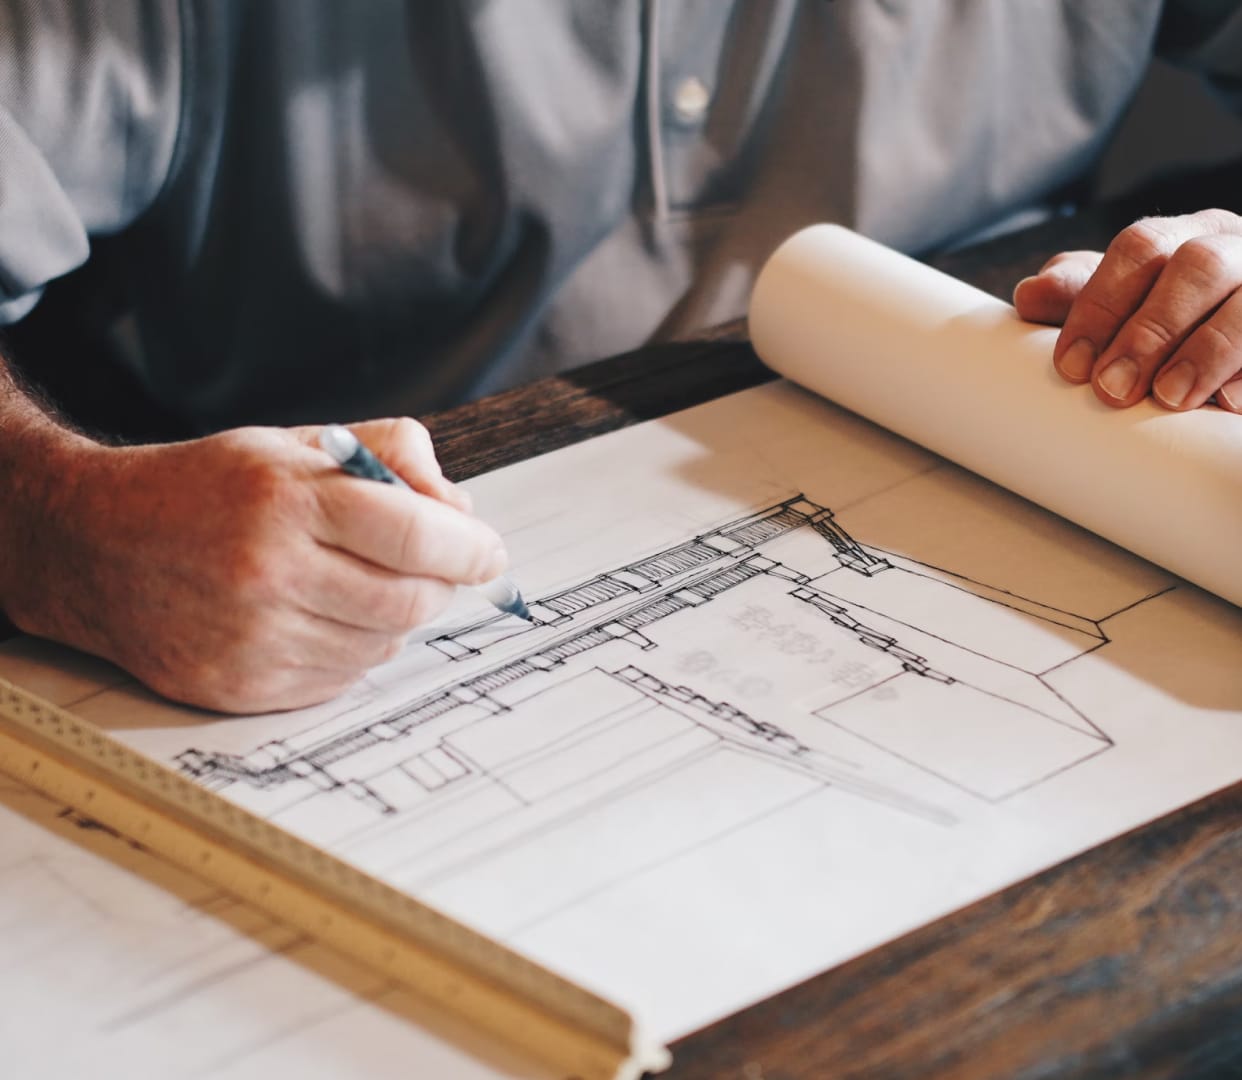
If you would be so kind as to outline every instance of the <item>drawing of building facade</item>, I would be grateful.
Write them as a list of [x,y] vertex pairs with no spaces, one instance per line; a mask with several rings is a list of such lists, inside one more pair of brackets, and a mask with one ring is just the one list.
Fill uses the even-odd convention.
[[[836,523],[830,510],[799,495],[533,601],[534,626],[497,616],[444,634],[425,645],[441,655],[432,688],[378,715],[229,756],[193,748],[177,757],[185,772],[292,829],[348,852],[349,858],[406,886],[428,886],[521,849],[547,848],[562,857],[592,843],[608,814],[633,823],[653,791],[730,789],[737,797],[704,819],[700,832],[652,829],[630,845],[630,867],[674,854],[811,790],[827,788],[945,828],[954,822],[949,796],[1001,800],[1108,749],[1110,740],[1041,679],[1041,673],[1105,642],[1098,624],[862,546]],[[969,625],[970,640],[954,640],[955,628]],[[565,898],[544,896],[544,908]]]

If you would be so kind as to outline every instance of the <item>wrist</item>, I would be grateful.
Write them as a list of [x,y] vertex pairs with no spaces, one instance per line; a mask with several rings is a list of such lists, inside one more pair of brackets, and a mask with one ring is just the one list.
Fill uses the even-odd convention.
[[75,575],[62,563],[70,558],[76,531],[74,521],[90,474],[110,449],[61,425],[32,407],[25,415],[5,415],[0,430],[0,500],[7,510],[0,518],[0,609],[16,627],[24,631],[64,639],[66,634],[58,631],[66,601],[61,583]]

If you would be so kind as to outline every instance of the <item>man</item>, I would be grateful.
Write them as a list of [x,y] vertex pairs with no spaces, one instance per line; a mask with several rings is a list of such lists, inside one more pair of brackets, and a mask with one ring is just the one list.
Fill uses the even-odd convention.
[[[292,707],[331,696],[399,648],[404,634],[444,606],[454,584],[483,582],[505,566],[502,544],[440,473],[426,433],[410,419],[365,421],[353,430],[414,486],[414,493],[349,481],[315,447],[313,426],[331,418],[416,414],[589,359],[740,314],[756,269],[781,239],[811,221],[838,220],[902,249],[924,252],[1056,194],[1091,163],[1131,96],[1155,47],[1220,79],[1238,76],[1242,19],[1235,2],[1132,0],[1103,6],[1046,0],[540,0],[248,3],[243,0],[11,0],[0,7],[0,318],[15,323],[93,252],[94,286],[67,313],[86,338],[125,338],[115,364],[185,442],[115,447],[69,430],[8,375],[0,375],[0,606],[19,627],[107,656],[169,697],[233,712]],[[1066,324],[1054,356],[1058,371],[1121,407],[1151,394],[1168,408],[1241,407],[1242,221],[1219,211],[1136,224],[1104,254],[1068,253],[1017,289],[1023,316]],[[88,361],[71,346],[45,361],[79,374]]]

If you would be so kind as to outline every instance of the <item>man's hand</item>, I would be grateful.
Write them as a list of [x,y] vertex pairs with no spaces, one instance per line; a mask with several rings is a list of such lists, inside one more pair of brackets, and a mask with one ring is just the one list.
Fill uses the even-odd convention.
[[107,448],[76,437],[56,454],[55,473],[45,485],[24,483],[18,493],[26,527],[18,529],[16,558],[0,561],[0,594],[13,621],[21,628],[109,658],[167,697],[223,711],[254,712],[300,706],[330,698],[400,650],[406,633],[447,606],[455,584],[478,584],[499,575],[507,563],[499,536],[469,513],[468,500],[442,476],[425,429],[409,419],[360,423],[351,429],[416,490],[411,491],[348,477],[315,444],[317,429],[248,428],[176,445]]
[[1242,413],[1242,217],[1222,210],[1208,210],[1186,216],[1143,219],[1120,232],[1105,253],[1077,251],[1054,256],[1036,275],[1019,282],[1014,293],[1014,305],[1025,320],[1064,325],[1054,349],[1054,365],[1063,378],[1074,383],[1090,382],[1097,397],[1109,406],[1129,407],[1150,394],[1163,407],[1178,411],[1196,408],[1214,396],[1219,407]]

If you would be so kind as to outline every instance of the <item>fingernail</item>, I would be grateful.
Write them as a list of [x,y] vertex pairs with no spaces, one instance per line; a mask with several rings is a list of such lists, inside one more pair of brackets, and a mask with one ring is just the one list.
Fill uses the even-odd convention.
[[1133,390],[1138,379],[1139,371],[1137,363],[1129,357],[1120,357],[1109,364],[1099,376],[1099,386],[1109,396],[1119,401],[1128,397]]
[[1186,361],[1181,361],[1160,373],[1153,386],[1153,393],[1160,403],[1170,408],[1179,408],[1193,389],[1197,381],[1197,372],[1193,365]]
[[1231,411],[1242,412],[1242,380],[1235,380],[1218,389],[1216,393],[1218,404],[1222,404]]
[[1097,357],[1096,351],[1092,342],[1086,339],[1079,339],[1073,343],[1063,355],[1059,364],[1058,369],[1064,377],[1079,382],[1086,382],[1089,378]]

